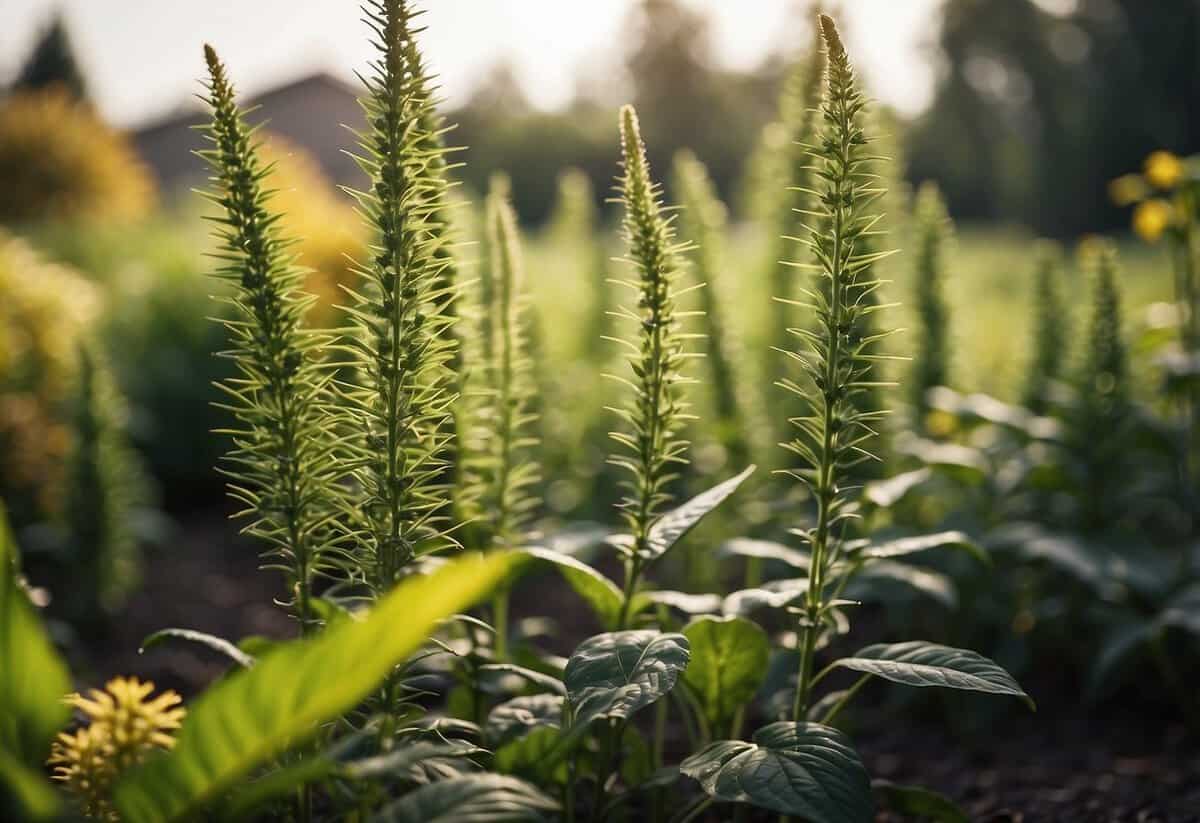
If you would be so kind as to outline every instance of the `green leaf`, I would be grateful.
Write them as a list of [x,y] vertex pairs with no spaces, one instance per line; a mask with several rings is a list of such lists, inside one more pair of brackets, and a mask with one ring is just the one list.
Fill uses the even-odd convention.
[[712,614],[720,612],[723,600],[718,594],[695,594],[669,590],[639,592],[634,595],[630,610],[635,615],[655,605],[664,605],[688,615]]
[[975,652],[921,641],[911,641],[897,644],[874,644],[861,649],[852,657],[837,659],[832,665],[878,676],[890,681],[918,687],[931,686],[1018,696],[1034,709],[1035,704],[1008,672],[991,660]]
[[807,552],[797,550],[778,542],[740,537],[725,541],[718,549],[718,556],[735,556],[778,561],[806,572],[810,563],[810,556]]
[[248,654],[226,639],[207,633],[190,629],[176,628],[167,628],[155,632],[144,639],[138,653],[144,653],[147,649],[151,648],[168,639],[178,639],[202,645],[228,658],[243,668],[251,668],[255,661],[254,657]]
[[192,706],[172,752],[160,754],[116,783],[114,794],[117,807],[126,823],[175,820],[194,814],[256,768],[315,733],[319,723],[352,709],[399,663],[419,648],[443,619],[474,604],[502,581],[519,558],[499,551],[487,556],[469,556],[449,563],[428,576],[404,582],[379,601],[362,621],[343,621],[310,638],[287,643],[258,660],[253,669],[238,671],[209,689]]
[[530,695],[513,698],[492,708],[483,731],[489,746],[497,748],[507,743],[524,736],[535,728],[544,727],[560,728],[562,724],[563,710],[565,699],[560,695]]
[[628,630],[594,636],[580,644],[569,659],[564,672],[564,681],[577,726],[585,726],[599,717],[625,719],[664,696],[673,688],[679,676],[687,667],[690,654],[688,640],[684,635],[646,630]]
[[547,820],[546,814],[557,812],[560,805],[528,783],[512,777],[492,774],[481,774],[448,779],[420,787],[386,807],[372,818],[373,823],[537,823]]
[[765,726],[756,733],[753,742],[719,741],[683,761],[680,767],[682,773],[696,779],[710,796],[722,801],[747,803],[782,814],[800,816],[810,823],[871,823],[874,813],[868,775],[858,755],[845,735],[837,729],[815,723],[776,722]]
[[1200,583],[1193,583],[1182,590],[1170,599],[1159,616],[1157,621],[1160,626],[1180,628],[1193,634],[1200,635]]
[[756,624],[741,617],[716,618],[702,617],[690,623],[682,630],[691,647],[691,658],[683,678],[698,696],[707,716],[710,729],[717,729],[743,705],[752,699],[763,682],[768,668],[770,647],[766,632]]
[[892,811],[935,823],[971,823],[969,816],[955,803],[940,793],[922,787],[901,785],[886,780],[876,779],[871,784],[873,791],[884,807]]
[[945,531],[939,533],[901,538],[870,544],[861,550],[861,557],[872,559],[892,559],[934,549],[949,548],[966,551],[982,563],[990,566],[991,560],[987,553],[961,531]]
[[561,680],[551,675],[536,671],[519,665],[507,663],[496,663],[494,664],[484,664],[478,667],[477,671],[482,674],[489,674],[512,675],[523,679],[533,686],[539,689],[561,695],[566,692]]
[[50,641],[20,581],[18,551],[8,526],[5,510],[0,503],[0,662],[0,743],[0,778],[22,804],[28,817],[41,817],[53,812],[55,796],[42,777],[40,770],[48,755],[53,736],[67,723],[71,711],[61,700],[71,689],[71,681],[65,665]]
[[266,805],[294,793],[297,787],[326,779],[336,771],[338,765],[325,754],[306,758],[297,762],[272,771],[258,779],[238,785],[221,805],[218,818],[223,821],[262,819],[254,817]]
[[606,628],[617,624],[624,599],[619,588],[595,569],[573,557],[548,549],[537,547],[521,549],[520,553],[537,560],[552,563],[571,588],[586,601],[596,616]]
[[552,782],[563,782],[568,774],[561,761],[566,749],[572,742],[555,727],[541,725],[501,746],[496,750],[493,763],[494,770],[504,774],[512,774],[532,779],[541,784]]
[[892,507],[903,499],[910,492],[924,483],[933,475],[930,468],[926,467],[907,472],[885,479],[868,483],[863,490],[864,498],[875,505],[884,508]]
[[698,495],[660,517],[651,527],[647,536],[647,545],[643,554],[646,559],[653,560],[662,556],[697,524],[706,515],[734,493],[737,489],[755,470],[756,466],[751,465],[739,474]]
[[949,609],[957,609],[958,601],[957,590],[952,580],[946,575],[927,569],[889,560],[880,560],[869,564],[860,571],[858,577],[848,590],[851,597],[857,597],[859,589],[856,584],[861,582],[869,585],[878,581],[896,583],[937,600]]
[[403,777],[414,767],[432,759],[446,759],[470,757],[487,753],[484,749],[466,741],[452,740],[447,741],[419,740],[401,746],[383,754],[348,762],[339,769],[340,773],[349,778],[356,779],[390,778]]
[[797,578],[785,580],[770,581],[761,587],[741,590],[733,592],[724,599],[722,610],[726,615],[735,615],[744,616],[763,608],[780,609],[803,597],[807,591],[809,583],[807,578]]

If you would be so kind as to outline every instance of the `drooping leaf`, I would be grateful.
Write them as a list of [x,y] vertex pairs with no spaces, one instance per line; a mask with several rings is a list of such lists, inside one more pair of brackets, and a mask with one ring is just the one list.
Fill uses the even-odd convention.
[[565,698],[560,695],[537,695],[519,696],[496,706],[489,714],[484,730],[485,739],[491,747],[498,748],[515,739],[522,737],[535,728],[544,727],[561,728]]
[[574,714],[574,724],[581,727],[601,717],[624,719],[661,698],[673,688],[678,678],[687,667],[690,655],[688,639],[683,635],[646,630],[628,630],[594,636],[580,644],[569,659],[564,672],[564,682]]
[[863,490],[864,498],[875,505],[884,508],[888,508],[898,503],[910,492],[923,484],[932,477],[932,472],[929,467],[919,469],[902,473],[889,478],[868,483]]
[[420,647],[441,620],[466,608],[491,591],[508,573],[520,558],[499,551],[485,557],[469,556],[449,563],[429,576],[404,582],[379,601],[363,621],[343,621],[310,638],[285,644],[260,659],[253,669],[238,671],[209,689],[192,706],[172,752],[158,755],[120,780],[113,791],[122,819],[130,823],[175,820],[194,814],[258,766],[314,733],[319,722],[351,709],[402,660]]
[[807,577],[786,580],[770,581],[762,586],[733,592],[724,599],[722,610],[725,615],[745,616],[761,609],[779,609],[791,604],[805,595],[809,585]]
[[507,674],[522,678],[534,687],[560,695],[564,694],[565,690],[561,681],[556,677],[521,666],[507,663],[494,663],[479,666],[477,671],[482,674]]
[[605,627],[614,626],[618,620],[623,600],[622,594],[616,585],[590,566],[570,556],[539,547],[533,547],[520,550],[524,554],[534,559],[552,563],[571,588],[588,603],[593,612]]
[[429,784],[408,793],[383,809],[372,818],[373,823],[539,823],[559,809],[559,804],[525,781],[508,776],[491,774],[479,774],[460,777]]
[[900,785],[887,780],[877,779],[871,783],[872,789],[882,805],[889,810],[932,823],[971,823],[970,818],[958,805],[940,793],[918,786]]
[[770,646],[766,633],[757,624],[740,617],[715,618],[702,617],[688,624],[682,631],[690,643],[691,658],[684,675],[685,681],[698,696],[707,716],[711,729],[717,729],[722,721],[729,719],[744,704],[752,699],[764,680],[768,669]]
[[71,681],[65,665],[42,626],[19,578],[19,558],[15,541],[10,533],[4,508],[0,504],[0,782],[12,792],[31,819],[53,814],[57,798],[40,773],[54,736],[65,724],[71,712],[61,699],[71,688]]
[[1155,635],[1159,628],[1155,621],[1132,618],[1121,623],[1111,630],[1102,638],[1099,651],[1094,655],[1088,676],[1088,694],[1094,698],[1102,692],[1109,678],[1121,663]]
[[348,778],[361,779],[404,777],[411,769],[431,759],[467,758],[486,753],[484,749],[465,741],[418,740],[398,747],[390,752],[349,762],[342,765],[339,772]]
[[155,632],[145,638],[142,643],[138,653],[142,653],[168,639],[178,639],[202,645],[228,658],[243,668],[251,668],[254,664],[254,657],[244,651],[226,639],[207,633],[190,629],[176,628],[167,628]]
[[661,516],[651,527],[648,534],[645,554],[646,560],[653,560],[662,556],[697,524],[706,515],[734,493],[741,484],[755,471],[756,467],[752,465],[737,475],[692,498],[683,504]]
[[1183,589],[1170,599],[1159,616],[1157,621],[1161,626],[1179,628],[1196,635],[1200,635],[1200,583],[1193,583]]
[[848,738],[837,729],[815,723],[785,722],[768,724],[754,735],[754,742],[720,741],[685,759],[679,767],[682,773],[696,779],[710,796],[722,801],[747,803],[782,814],[799,816],[810,823],[871,823],[874,812],[867,772]]
[[637,592],[630,607],[631,614],[638,614],[654,605],[664,605],[688,615],[714,614],[721,610],[722,598],[715,594],[696,594],[667,590]]
[[937,600],[951,610],[958,606],[957,590],[953,582],[948,576],[928,569],[888,560],[880,560],[866,565],[847,590],[851,597],[858,596],[860,583],[870,584],[879,581],[898,584]]
[[1093,546],[1073,536],[1049,533],[1035,523],[1013,523],[989,533],[987,542],[991,545],[1015,547],[1025,558],[1043,561],[1064,572],[1102,596],[1109,595],[1113,584],[1105,571],[1105,561],[1102,553]]
[[779,561],[799,570],[807,571],[811,556],[806,552],[797,550],[778,542],[740,537],[725,541],[718,549],[718,556],[734,556]]
[[947,548],[966,551],[982,563],[991,565],[990,557],[962,531],[945,531],[939,533],[894,539],[867,545],[862,551],[861,557],[876,559],[891,559],[929,550]]
[[1035,704],[1009,673],[993,661],[975,652],[921,641],[912,641],[892,644],[874,644],[861,649],[853,656],[836,660],[833,665],[881,677],[890,681],[918,687],[930,686],[1011,695],[1021,698],[1033,709]]
[[971,447],[950,443],[941,443],[920,438],[914,438],[897,443],[897,450],[915,457],[929,467],[963,482],[974,484],[982,483],[988,475],[989,467],[987,459],[983,453]]

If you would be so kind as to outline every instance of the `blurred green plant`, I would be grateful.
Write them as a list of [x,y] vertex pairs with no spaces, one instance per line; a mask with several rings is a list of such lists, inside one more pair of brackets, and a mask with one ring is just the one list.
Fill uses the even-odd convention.
[[922,421],[929,409],[927,395],[930,389],[950,384],[950,357],[953,349],[949,326],[949,312],[943,292],[947,269],[948,246],[952,226],[936,184],[926,182],[917,192],[914,217],[915,246],[915,305],[920,320],[910,381],[910,399],[917,421]]

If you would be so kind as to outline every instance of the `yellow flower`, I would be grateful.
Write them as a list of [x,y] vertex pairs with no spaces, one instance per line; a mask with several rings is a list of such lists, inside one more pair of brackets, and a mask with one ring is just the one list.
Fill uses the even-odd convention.
[[67,695],[66,702],[87,716],[89,724],[71,733],[61,733],[53,744],[48,764],[54,767],[54,779],[65,783],[78,798],[83,812],[88,818],[115,822],[118,818],[111,804],[110,791],[115,780],[127,769],[142,762],[149,752],[174,746],[173,732],[179,728],[185,713],[179,705],[181,698],[173,691],[167,691],[150,700],[146,699],[154,689],[153,683],[131,678],[115,678],[107,683],[105,691],[92,689],[88,697],[78,694]]
[[1127,174],[1110,181],[1108,188],[1109,196],[1115,205],[1123,207],[1128,206],[1140,201],[1146,196],[1147,190],[1144,179],[1139,174]]
[[1133,215],[1133,228],[1138,235],[1148,242],[1155,242],[1170,225],[1172,221],[1172,209],[1169,203],[1161,199],[1152,199],[1140,203],[1136,208]]
[[1184,166],[1180,158],[1171,152],[1159,150],[1151,153],[1145,161],[1145,177],[1152,184],[1161,189],[1171,189],[1178,183],[1184,172]]

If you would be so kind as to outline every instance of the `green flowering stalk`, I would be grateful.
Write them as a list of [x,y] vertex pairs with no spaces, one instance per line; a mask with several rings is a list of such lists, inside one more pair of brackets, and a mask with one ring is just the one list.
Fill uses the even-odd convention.
[[619,315],[639,325],[637,342],[624,341],[632,350],[628,357],[633,373],[633,380],[622,379],[632,391],[631,401],[619,413],[626,430],[609,434],[623,449],[609,457],[609,463],[626,470],[630,476],[621,482],[625,495],[619,507],[632,535],[631,545],[623,547],[625,563],[624,601],[617,628],[626,627],[630,603],[647,557],[653,556],[649,541],[650,527],[673,498],[667,486],[678,477],[678,467],[686,463],[687,442],[680,433],[690,417],[680,393],[684,384],[691,381],[680,373],[688,355],[684,350],[685,339],[676,310],[678,270],[675,257],[682,247],[675,242],[673,226],[663,215],[660,186],[652,180],[636,113],[632,106],[623,106],[620,115],[623,173],[618,182],[629,262],[636,270],[638,279],[619,281],[639,293],[637,311],[622,307]]
[[752,463],[751,454],[759,444],[752,442],[752,434],[763,429],[751,423],[752,414],[747,404],[746,382],[738,371],[742,359],[738,338],[727,326],[731,318],[726,316],[725,307],[732,304],[721,289],[722,253],[723,238],[726,227],[726,208],[717,197],[713,184],[703,163],[690,150],[681,150],[674,158],[673,187],[678,193],[682,206],[680,225],[681,236],[696,248],[693,257],[697,281],[707,285],[699,290],[708,343],[706,357],[714,407],[713,423],[730,465],[740,467]]
[[80,623],[95,619],[100,611],[115,611],[140,581],[141,556],[133,526],[135,509],[145,498],[144,476],[124,433],[125,408],[108,371],[92,347],[84,345],[79,348],[79,363],[71,413],[74,442],[67,463],[66,518],[67,551],[73,579],[82,583],[66,602]]
[[290,241],[278,231],[279,215],[268,210],[270,193],[265,187],[271,170],[259,161],[258,147],[235,102],[234,91],[213,48],[204,47],[210,76],[207,99],[214,117],[206,133],[214,147],[201,153],[215,169],[215,191],[208,197],[224,209],[216,235],[221,244],[217,276],[233,284],[232,318],[224,321],[233,347],[223,355],[232,360],[239,374],[221,384],[229,399],[227,406],[241,426],[229,432],[234,441],[225,466],[231,496],[247,506],[239,515],[251,520],[243,530],[265,542],[267,567],[280,569],[287,576],[291,607],[306,632],[311,620],[312,580],[339,559],[338,536],[332,524],[339,497],[337,467],[326,413],[330,375],[316,354],[327,338],[304,329],[302,318],[314,299],[300,290],[305,271],[295,265]]
[[1114,513],[1126,510],[1116,499],[1127,490],[1127,473],[1120,468],[1128,463],[1129,429],[1132,422],[1128,354],[1122,331],[1121,300],[1117,285],[1118,269],[1116,249],[1110,241],[1096,240],[1081,250],[1082,263],[1091,281],[1091,309],[1087,327],[1086,344],[1076,377],[1078,394],[1074,411],[1069,417],[1071,442],[1078,461],[1079,500],[1084,528],[1099,531],[1110,526]]
[[935,387],[948,385],[950,345],[949,332],[949,313],[943,291],[946,264],[945,258],[951,230],[951,223],[939,190],[933,182],[925,182],[918,191],[915,208],[915,300],[919,321],[912,374],[910,378],[911,404],[918,422],[923,421],[928,410],[927,393]]
[[444,150],[437,145],[431,98],[422,72],[413,71],[419,60],[412,24],[414,14],[403,0],[375,0],[366,7],[366,21],[374,33],[379,56],[365,78],[367,130],[360,138],[358,162],[372,179],[369,191],[356,193],[360,208],[376,236],[372,257],[356,267],[361,281],[351,313],[357,329],[345,340],[357,367],[358,384],[346,387],[349,421],[361,434],[348,465],[361,491],[362,564],[367,582],[377,594],[389,589],[418,555],[444,547],[452,541],[448,533],[450,451],[454,430],[451,362],[456,350],[447,313],[453,287],[444,277],[454,258],[446,248]]
[[486,363],[490,404],[483,426],[489,433],[488,442],[490,449],[486,485],[482,501],[482,518],[488,535],[483,547],[514,547],[523,542],[529,534],[529,522],[539,501],[531,490],[539,480],[539,468],[530,451],[538,441],[529,433],[538,418],[530,410],[533,388],[524,319],[525,302],[520,292],[524,275],[516,216],[509,200],[508,186],[494,186],[487,199],[487,227],[489,259],[482,278],[485,287],[480,291],[490,299],[482,309],[488,320],[485,333],[491,336],[490,358]]
[[886,410],[859,407],[860,396],[877,385],[871,376],[881,356],[874,349],[889,331],[864,337],[858,332],[864,314],[874,314],[881,306],[868,304],[866,297],[880,286],[880,281],[863,274],[892,252],[862,249],[873,236],[880,217],[873,208],[884,192],[875,186],[864,130],[858,125],[866,104],[855,83],[854,74],[832,18],[821,14],[820,22],[828,59],[827,88],[821,109],[822,125],[812,154],[816,177],[821,183],[805,243],[815,258],[819,286],[809,294],[817,320],[816,328],[792,330],[802,345],[791,353],[803,375],[800,381],[784,380],[782,386],[807,400],[812,413],[792,420],[798,433],[785,447],[801,458],[802,467],[787,472],[808,487],[817,504],[816,524],[801,533],[811,550],[809,584],[800,612],[800,672],[794,707],[795,720],[806,719],[816,641],[829,610],[825,583],[843,548],[840,537],[842,527],[854,512],[848,481],[856,465],[873,458],[869,448]]
[[1059,284],[1063,274],[1061,249],[1052,241],[1040,241],[1035,251],[1035,281],[1032,295],[1034,323],[1031,359],[1022,396],[1024,405],[1036,414],[1046,414],[1050,409],[1050,391],[1055,382],[1063,377],[1068,351],[1067,314]]

